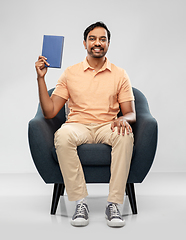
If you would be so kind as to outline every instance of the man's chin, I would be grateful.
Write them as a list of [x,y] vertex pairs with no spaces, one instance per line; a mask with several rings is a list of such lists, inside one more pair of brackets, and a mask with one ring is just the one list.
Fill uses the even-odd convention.
[[101,58],[105,56],[106,55],[94,55],[91,57],[97,58]]
[[91,56],[95,58],[103,58],[106,54],[107,53],[101,54],[96,54],[92,53]]

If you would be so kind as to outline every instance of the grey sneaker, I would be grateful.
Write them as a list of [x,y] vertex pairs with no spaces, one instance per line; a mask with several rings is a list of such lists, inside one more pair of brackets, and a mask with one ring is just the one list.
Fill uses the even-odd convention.
[[106,207],[105,216],[107,220],[107,225],[111,227],[123,227],[125,224],[125,220],[123,220],[123,219],[118,208],[118,204],[112,203],[110,204]]
[[88,216],[88,212],[89,212],[87,204],[83,202],[82,202],[78,204],[77,204],[75,212],[71,220],[71,224],[74,226],[80,227],[88,225],[89,221]]

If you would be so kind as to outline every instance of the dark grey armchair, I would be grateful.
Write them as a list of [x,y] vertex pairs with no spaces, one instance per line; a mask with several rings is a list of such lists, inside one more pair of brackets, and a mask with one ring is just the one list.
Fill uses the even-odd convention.
[[[51,213],[55,215],[60,196],[64,194],[65,187],[63,182],[63,178],[60,170],[54,145],[54,134],[59,127],[66,121],[65,112],[65,108],[64,106],[55,118],[46,120],[43,115],[39,104],[35,117],[29,122],[28,135],[31,154],[36,167],[40,175],[45,182],[54,184],[53,196],[52,200]],[[132,125],[134,136],[134,146],[132,160],[127,183],[126,188],[126,193],[128,196],[133,214],[137,214],[137,207],[135,194],[134,183],[141,183],[144,179],[149,171],[153,162],[157,145],[158,128],[156,119],[151,116],[146,97],[137,89],[133,88],[135,98],[136,116],[136,123]],[[104,144],[84,144],[78,147],[78,152],[84,171],[86,183],[109,183],[110,175],[111,147]],[[54,89],[48,91],[50,96]]]

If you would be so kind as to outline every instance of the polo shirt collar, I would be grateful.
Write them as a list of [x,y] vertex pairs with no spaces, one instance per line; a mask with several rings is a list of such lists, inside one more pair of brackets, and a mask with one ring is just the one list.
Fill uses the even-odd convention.
[[[104,71],[105,69],[109,69],[107,70],[111,71],[111,65],[110,61],[106,58],[106,60],[103,66],[100,70]],[[93,69],[89,64],[87,60],[87,58],[85,58],[83,62],[83,67],[85,72],[88,68]]]

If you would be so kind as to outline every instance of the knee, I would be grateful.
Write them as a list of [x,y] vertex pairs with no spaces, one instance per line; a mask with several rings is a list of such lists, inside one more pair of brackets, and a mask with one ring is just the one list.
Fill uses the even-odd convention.
[[55,134],[54,139],[54,143],[56,147],[58,146],[63,147],[63,146],[65,147],[69,145],[69,143],[73,142],[73,139],[72,134],[73,136],[71,129],[67,126],[62,126],[60,129],[59,128]]
[[120,143],[122,144],[126,143],[124,144],[133,144],[134,140],[133,133],[129,133],[128,135],[125,129],[125,133],[123,136],[122,133],[118,134],[116,130],[114,133],[115,133],[113,137],[114,137],[114,142]]

